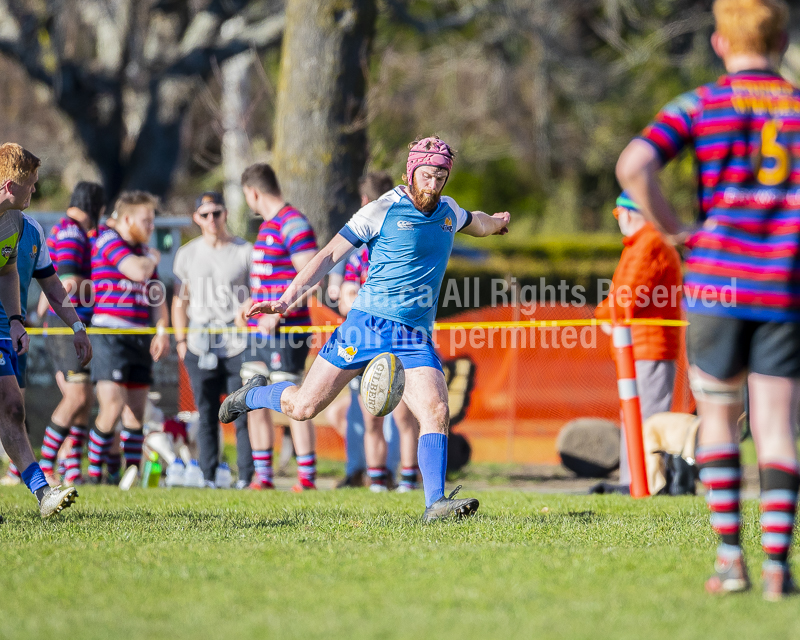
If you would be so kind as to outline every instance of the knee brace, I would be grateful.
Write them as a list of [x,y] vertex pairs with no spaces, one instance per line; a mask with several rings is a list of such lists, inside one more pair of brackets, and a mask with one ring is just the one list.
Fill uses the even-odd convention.
[[743,402],[743,382],[735,383],[731,383],[714,380],[701,376],[694,372],[691,372],[689,377],[690,381],[690,387],[696,400],[700,400],[723,405],[731,405]]

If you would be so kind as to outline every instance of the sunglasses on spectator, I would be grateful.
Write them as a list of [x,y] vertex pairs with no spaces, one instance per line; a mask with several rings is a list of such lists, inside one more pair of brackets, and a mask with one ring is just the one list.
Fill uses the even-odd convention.
[[213,215],[215,219],[220,217],[224,211],[220,209],[209,212],[201,213],[196,214],[199,215],[202,219],[207,219],[209,215]]

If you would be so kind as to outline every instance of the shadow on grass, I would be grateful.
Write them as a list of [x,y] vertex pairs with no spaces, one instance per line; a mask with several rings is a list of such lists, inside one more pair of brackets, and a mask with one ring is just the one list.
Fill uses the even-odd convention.
[[239,529],[269,529],[285,527],[295,527],[305,523],[305,517],[260,518],[256,516],[223,514],[202,512],[180,511],[165,513],[147,509],[112,512],[76,512],[57,522],[74,525],[90,527],[105,525],[121,525],[128,524],[140,526],[144,523],[167,526],[177,528],[187,527],[209,529],[232,527]]
[[550,525],[556,525],[560,523],[569,524],[592,524],[600,521],[604,518],[591,510],[584,511],[556,512],[537,514],[524,518],[527,522],[546,523]]

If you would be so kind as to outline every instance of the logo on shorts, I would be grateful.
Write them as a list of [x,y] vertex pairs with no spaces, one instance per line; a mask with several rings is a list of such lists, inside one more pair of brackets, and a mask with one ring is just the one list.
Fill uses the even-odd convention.
[[114,369],[111,374],[112,378],[112,380],[116,381],[120,381],[124,378],[123,377],[122,371],[118,369]]
[[14,249],[10,246],[4,246],[2,249],[1,253],[3,258],[9,258],[11,254],[13,250]]
[[282,363],[281,352],[273,352],[270,357],[270,367],[277,370],[281,368]]
[[338,346],[338,356],[344,359],[346,363],[351,363],[357,353],[358,349],[350,346],[344,347]]
[[441,225],[441,227],[445,232],[451,232],[453,231],[453,227],[451,218],[449,216],[445,218],[444,222],[445,223]]
[[414,226],[412,222],[405,220],[399,220],[397,223],[397,228],[400,230],[413,230]]
[[0,355],[0,366],[2,366],[6,364],[6,362],[3,354],[1,352]]

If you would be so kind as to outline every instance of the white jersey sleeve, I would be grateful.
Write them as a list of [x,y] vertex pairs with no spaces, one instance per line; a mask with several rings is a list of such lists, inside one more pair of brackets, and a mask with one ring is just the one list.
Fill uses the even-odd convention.
[[40,223],[28,215],[23,213],[23,217],[28,223],[32,225],[37,232],[39,237],[39,243],[40,249],[38,252],[34,266],[34,271],[38,271],[53,265],[46,239],[46,235]]
[[390,208],[402,198],[402,194],[398,193],[399,187],[364,206],[356,212],[340,233],[356,247],[366,243],[378,236],[380,232]]
[[472,213],[460,207],[452,197],[446,196],[442,196],[442,200],[447,204],[455,214],[457,222],[456,227],[456,231],[458,231],[469,225],[472,220]]

